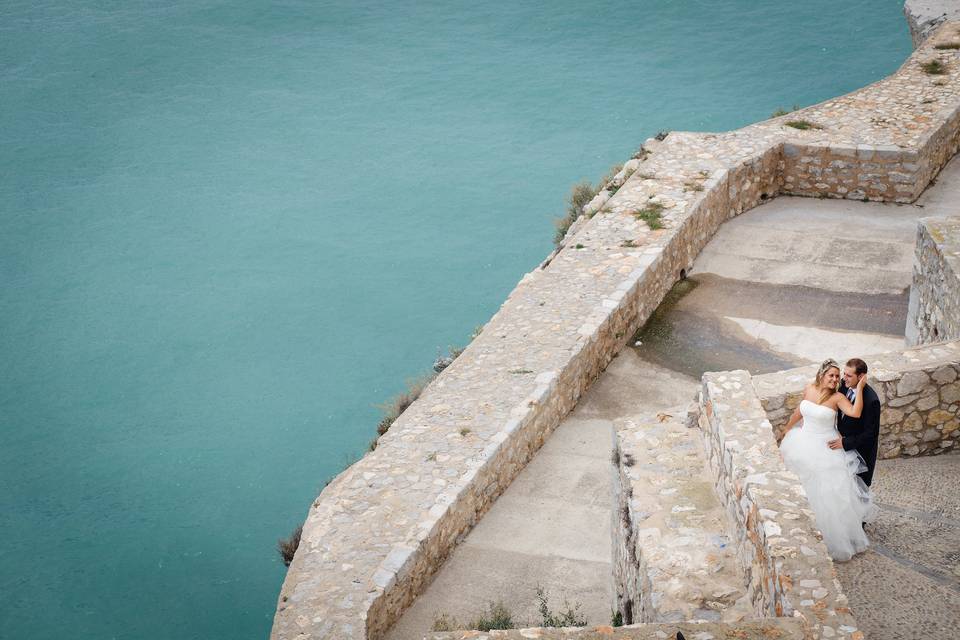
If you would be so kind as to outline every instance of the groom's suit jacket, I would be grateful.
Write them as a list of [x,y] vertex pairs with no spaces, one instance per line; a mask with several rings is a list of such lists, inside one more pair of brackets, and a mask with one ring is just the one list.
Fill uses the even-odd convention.
[[[855,450],[863,457],[868,470],[859,474],[867,486],[871,484],[877,458],[881,407],[879,399],[876,393],[869,385],[864,385],[863,392],[864,405],[860,418],[850,418],[838,410],[838,429],[843,439],[843,450]],[[839,391],[846,396],[848,388],[842,384]]]

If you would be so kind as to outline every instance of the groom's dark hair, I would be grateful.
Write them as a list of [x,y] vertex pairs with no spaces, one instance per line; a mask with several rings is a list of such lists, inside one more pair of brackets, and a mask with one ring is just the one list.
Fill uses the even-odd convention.
[[846,362],[846,366],[854,368],[856,374],[861,375],[866,374],[868,370],[867,364],[862,359],[856,358],[851,358]]

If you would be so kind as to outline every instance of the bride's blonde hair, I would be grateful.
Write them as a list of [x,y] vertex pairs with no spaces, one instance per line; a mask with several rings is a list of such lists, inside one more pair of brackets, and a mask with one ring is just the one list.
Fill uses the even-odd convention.
[[[839,371],[840,367],[838,363],[830,357],[827,360],[823,361],[816,375],[814,383],[817,389],[820,389],[822,380],[824,376],[830,369],[835,368]],[[822,404],[825,400],[835,393],[838,389],[825,389],[820,391],[820,395],[818,400],[818,404]]]

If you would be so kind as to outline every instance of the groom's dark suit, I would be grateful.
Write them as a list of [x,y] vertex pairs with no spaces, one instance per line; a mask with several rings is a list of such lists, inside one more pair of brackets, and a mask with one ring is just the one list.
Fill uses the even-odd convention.
[[[877,457],[880,420],[880,402],[876,393],[869,385],[865,385],[862,392],[864,404],[860,418],[850,418],[838,410],[838,430],[841,435],[844,450],[856,450],[863,458],[868,468],[865,472],[859,474],[867,486],[871,485]],[[849,397],[848,388],[841,383],[840,392]]]

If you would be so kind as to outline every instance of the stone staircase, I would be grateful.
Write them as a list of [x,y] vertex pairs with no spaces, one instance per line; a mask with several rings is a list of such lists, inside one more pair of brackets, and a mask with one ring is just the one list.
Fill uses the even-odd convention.
[[618,604],[625,623],[694,621],[735,622],[754,616],[727,529],[725,511],[718,500],[707,467],[701,434],[695,423],[691,428],[686,425],[687,411],[684,406],[673,409],[617,420],[614,461],[617,468],[617,508],[614,514],[614,570]]

